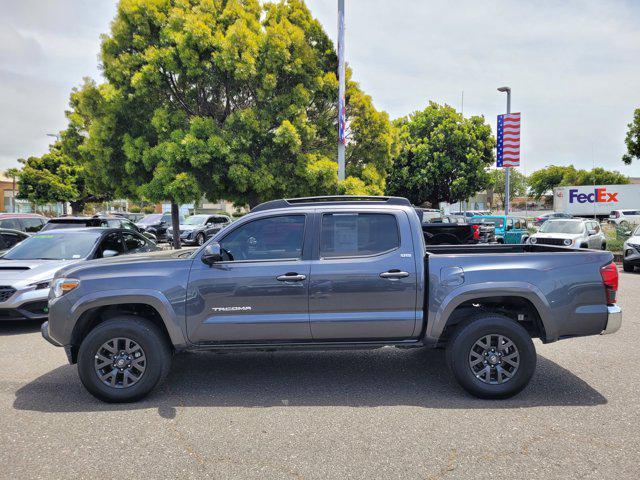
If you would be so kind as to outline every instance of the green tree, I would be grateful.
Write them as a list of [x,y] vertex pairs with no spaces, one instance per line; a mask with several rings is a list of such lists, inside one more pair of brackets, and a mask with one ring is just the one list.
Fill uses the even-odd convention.
[[[500,202],[504,207],[506,197],[505,193],[506,189],[506,176],[504,167],[491,170],[489,173],[490,179],[488,186],[492,189],[494,194],[496,194]],[[517,196],[524,196],[527,192],[527,177],[515,168],[511,168],[510,175],[510,194],[509,198],[512,199]]]
[[178,204],[195,199],[203,193],[210,199],[226,198],[250,206],[275,197],[344,192],[382,193],[386,172],[394,147],[394,132],[385,113],[377,111],[355,82],[349,81],[347,92],[347,118],[350,136],[347,151],[349,176],[342,185],[337,180],[335,159],[337,139],[336,110],[337,88],[337,58],[330,40],[301,0],[292,0],[261,4],[258,0],[153,0],[121,0],[109,34],[103,37],[101,57],[106,83],[99,86],[89,80],[72,94],[71,125],[87,134],[81,149],[86,159],[92,187],[99,190],[109,186],[116,196],[172,201],[174,213]]
[[490,180],[487,168],[493,162],[495,141],[490,128],[483,118],[476,116],[465,118],[451,107],[431,102],[425,110],[416,112],[408,117],[397,120],[396,124],[400,130],[400,153],[394,160],[387,182],[387,190],[389,194],[405,196],[418,205],[428,202],[435,208],[441,202],[453,203],[465,199],[486,187]]
[[625,141],[627,149],[627,153],[623,157],[623,162],[630,165],[634,158],[637,160],[640,159],[640,107],[634,111],[634,119],[628,126],[629,129],[626,136]]
[[531,174],[528,178],[531,193],[538,199],[545,195],[553,192],[553,189],[559,186],[578,185],[590,185],[594,184],[603,185],[628,184],[630,181],[628,177],[617,171],[611,171],[598,167],[591,170],[576,169],[573,165],[565,166],[560,166],[550,165]]

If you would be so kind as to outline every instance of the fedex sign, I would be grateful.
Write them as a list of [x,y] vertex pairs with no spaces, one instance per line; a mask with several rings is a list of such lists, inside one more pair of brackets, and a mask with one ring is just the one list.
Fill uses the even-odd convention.
[[611,193],[606,191],[606,187],[601,188],[595,188],[593,193],[578,193],[579,189],[569,189],[569,203],[573,203],[576,202],[581,204],[588,203],[618,203],[618,192]]

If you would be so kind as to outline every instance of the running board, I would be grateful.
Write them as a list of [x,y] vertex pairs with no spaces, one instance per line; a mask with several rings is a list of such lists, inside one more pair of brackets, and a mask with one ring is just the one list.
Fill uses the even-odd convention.
[[253,351],[257,350],[262,351],[289,350],[340,350],[338,349],[353,350],[361,349],[363,350],[380,348],[385,347],[410,348],[417,348],[425,346],[421,340],[410,339],[412,340],[384,341],[371,341],[355,342],[351,341],[335,342],[284,342],[256,343],[204,343],[191,346],[185,350],[198,351]]

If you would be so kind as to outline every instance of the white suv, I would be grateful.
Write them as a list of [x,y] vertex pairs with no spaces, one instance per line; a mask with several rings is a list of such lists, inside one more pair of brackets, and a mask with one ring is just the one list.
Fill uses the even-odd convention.
[[609,216],[609,221],[614,224],[619,225],[625,223],[629,225],[635,225],[640,224],[640,210],[625,209],[625,210],[613,210]]

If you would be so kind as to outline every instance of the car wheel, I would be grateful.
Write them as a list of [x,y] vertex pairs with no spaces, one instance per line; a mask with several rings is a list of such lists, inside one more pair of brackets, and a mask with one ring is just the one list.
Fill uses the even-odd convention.
[[78,354],[78,371],[80,379],[87,390],[95,397],[106,402],[130,402],[139,400],[145,396],[167,376],[171,362],[171,351],[168,341],[158,327],[148,320],[133,316],[123,315],[103,322],[90,331],[81,343]]
[[623,268],[624,272],[634,272],[635,268],[633,265],[626,263],[628,262],[623,262]]
[[606,242],[603,242],[601,245],[601,250],[605,250],[607,249]]
[[585,249],[589,248],[588,247],[588,244],[584,243],[580,245],[580,248]]
[[457,329],[447,345],[446,357],[448,365],[460,385],[468,392],[476,397],[498,399],[510,397],[518,393],[527,386],[535,370],[536,364],[536,352],[529,333],[517,322],[503,315],[488,313],[463,322]]
[[203,233],[199,233],[196,237],[196,244],[199,246],[203,245],[205,241],[205,237]]

